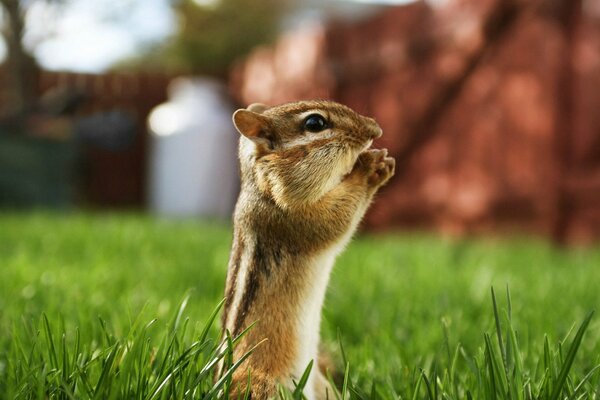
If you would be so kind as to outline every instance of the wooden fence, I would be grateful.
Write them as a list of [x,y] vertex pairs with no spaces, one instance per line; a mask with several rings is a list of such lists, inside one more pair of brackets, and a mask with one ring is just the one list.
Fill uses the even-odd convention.
[[82,146],[78,173],[79,181],[80,203],[93,207],[128,207],[139,208],[145,204],[146,178],[147,117],[151,109],[167,99],[166,88],[172,77],[161,74],[143,74],[110,73],[101,75],[74,73],[40,71],[37,80],[37,89],[40,96],[57,89],[73,89],[84,96],[81,107],[77,108],[74,117],[90,115],[95,113],[119,110],[133,116],[136,122],[136,134],[132,145],[123,151],[109,151],[90,146]]

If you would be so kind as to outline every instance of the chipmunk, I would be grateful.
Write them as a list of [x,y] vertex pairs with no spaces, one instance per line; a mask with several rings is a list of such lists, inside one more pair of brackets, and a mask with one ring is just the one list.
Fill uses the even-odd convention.
[[[234,235],[227,276],[222,326],[234,337],[256,321],[235,349],[234,359],[240,357],[261,340],[266,339],[233,375],[234,393],[245,394],[249,372],[251,377],[250,391],[253,400],[270,398],[276,394],[277,384],[293,389],[311,360],[318,363],[319,331],[322,305],[334,260],[351,238],[377,190],[388,181],[394,172],[395,161],[383,150],[370,149],[373,140],[381,136],[383,132],[374,119],[362,116],[345,106],[331,101],[303,101],[271,107],[256,103],[233,113],[234,125],[241,135],[239,149],[241,176],[241,190],[234,214]],[[304,390],[307,399],[334,398],[324,374],[313,367]]]

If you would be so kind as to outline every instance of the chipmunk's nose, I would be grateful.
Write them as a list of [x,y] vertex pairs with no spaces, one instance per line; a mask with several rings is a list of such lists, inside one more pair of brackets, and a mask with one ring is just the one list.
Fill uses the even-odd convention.
[[383,133],[382,129],[378,126],[377,126],[372,130],[371,137],[374,139],[381,137]]
[[383,133],[381,128],[373,118],[366,118],[368,122],[369,135],[371,139],[376,139],[382,136]]

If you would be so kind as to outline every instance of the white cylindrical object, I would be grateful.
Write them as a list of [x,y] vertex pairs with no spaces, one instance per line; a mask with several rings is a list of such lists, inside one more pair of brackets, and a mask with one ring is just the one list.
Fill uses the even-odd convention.
[[231,122],[231,116],[234,110],[223,86],[215,81],[202,78],[178,78],[169,85],[169,101],[155,108],[150,115],[148,123],[151,134],[151,144],[149,162],[148,199],[151,211],[159,215],[182,217],[230,217],[234,203],[238,185],[238,163],[236,153],[238,135]]

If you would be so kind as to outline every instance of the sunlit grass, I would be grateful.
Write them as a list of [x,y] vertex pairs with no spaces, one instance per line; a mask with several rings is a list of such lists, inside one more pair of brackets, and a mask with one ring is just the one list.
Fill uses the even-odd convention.
[[[506,241],[488,239],[446,240],[429,235],[391,235],[358,237],[338,260],[325,306],[322,329],[323,343],[338,367],[332,375],[346,396],[357,398],[516,399],[596,399],[600,385],[596,365],[600,364],[600,323],[586,316],[600,304],[600,251],[596,249],[558,250],[539,240],[520,238]],[[227,380],[217,389],[209,368],[218,356],[227,358],[226,350],[218,349],[218,324],[205,328],[222,297],[231,233],[227,224],[163,221],[135,215],[58,215],[39,213],[0,215],[0,398],[208,398],[227,395]],[[489,290],[493,285],[496,290],[496,308]],[[189,295],[185,309],[179,305]],[[505,292],[509,287],[511,302]]]

